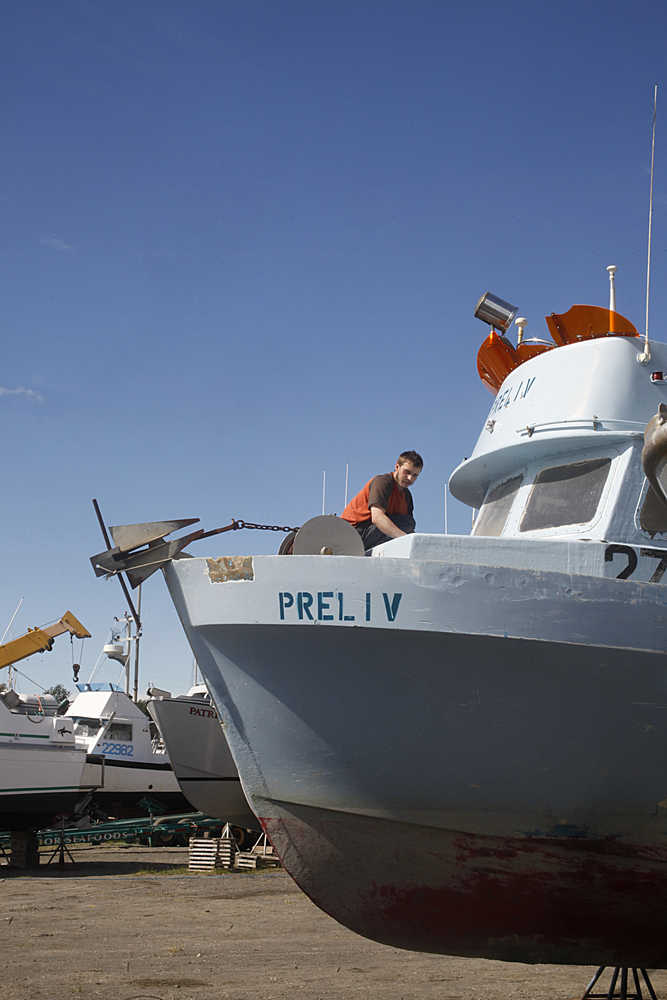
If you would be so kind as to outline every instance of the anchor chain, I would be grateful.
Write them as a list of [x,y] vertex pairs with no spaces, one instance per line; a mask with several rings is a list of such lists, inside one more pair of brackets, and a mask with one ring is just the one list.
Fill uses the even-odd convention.
[[300,529],[287,526],[261,524],[245,521],[241,519],[235,519],[233,522],[234,529],[238,529],[267,530],[286,533],[298,531]]

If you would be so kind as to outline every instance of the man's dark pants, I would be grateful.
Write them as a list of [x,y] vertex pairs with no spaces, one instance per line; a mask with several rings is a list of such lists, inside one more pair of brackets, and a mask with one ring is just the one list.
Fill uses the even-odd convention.
[[[374,525],[372,521],[368,521],[355,525],[356,530],[360,535],[366,551],[384,542],[390,540],[390,537],[381,531]],[[415,527],[415,523],[412,517],[408,515],[394,514],[387,516],[396,526],[407,533],[412,533]]]

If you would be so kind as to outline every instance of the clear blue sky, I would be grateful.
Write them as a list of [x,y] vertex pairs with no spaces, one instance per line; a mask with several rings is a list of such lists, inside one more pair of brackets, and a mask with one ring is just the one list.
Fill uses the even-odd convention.
[[[346,462],[354,492],[373,474],[390,470],[399,451],[416,447],[426,464],[414,493],[419,530],[439,531],[443,523],[443,482],[474,444],[492,399],[475,374],[475,355],[486,329],[471,315],[479,294],[489,289],[520,306],[533,336],[546,333],[543,316],[578,302],[607,303],[606,264],[617,264],[617,307],[643,330],[653,83],[666,81],[667,6],[662,2],[469,3],[270,0],[112,3],[93,0],[28,3],[5,9],[0,44],[2,155],[0,162],[0,398],[5,484],[0,497],[0,632],[24,596],[13,634],[72,610],[94,634],[83,652],[84,680],[124,603],[117,582],[95,580],[87,557],[103,547],[90,501],[99,498],[107,524],[199,515],[207,529],[238,519],[295,525],[321,512],[322,472],[327,472],[327,512],[342,510]],[[151,681],[177,691],[190,685],[192,659],[159,575],[144,587],[141,688]],[[667,92],[658,97],[651,333],[662,338],[667,254]],[[275,551],[279,536],[240,531],[191,548],[195,555]],[[70,683],[70,645],[63,636],[50,654],[25,661],[22,669],[42,684]],[[467,531],[470,511],[450,501],[449,530]]]

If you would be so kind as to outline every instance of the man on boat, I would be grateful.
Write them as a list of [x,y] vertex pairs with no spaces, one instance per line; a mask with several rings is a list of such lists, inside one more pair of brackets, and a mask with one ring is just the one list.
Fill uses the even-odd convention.
[[423,468],[423,458],[415,451],[404,451],[398,457],[393,472],[374,476],[343,510],[341,517],[353,525],[360,535],[366,551],[390,539],[414,532],[415,528],[412,497],[409,488],[416,480]]

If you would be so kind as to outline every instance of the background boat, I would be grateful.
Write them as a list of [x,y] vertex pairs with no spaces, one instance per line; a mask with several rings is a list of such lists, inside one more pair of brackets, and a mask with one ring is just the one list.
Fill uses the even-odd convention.
[[252,812],[244,795],[239,776],[226,740],[217,711],[204,684],[191,686],[186,695],[174,696],[155,688],[149,688],[150,699],[147,704],[147,710],[160,731],[182,792],[194,809],[245,830],[261,830],[260,824]]

